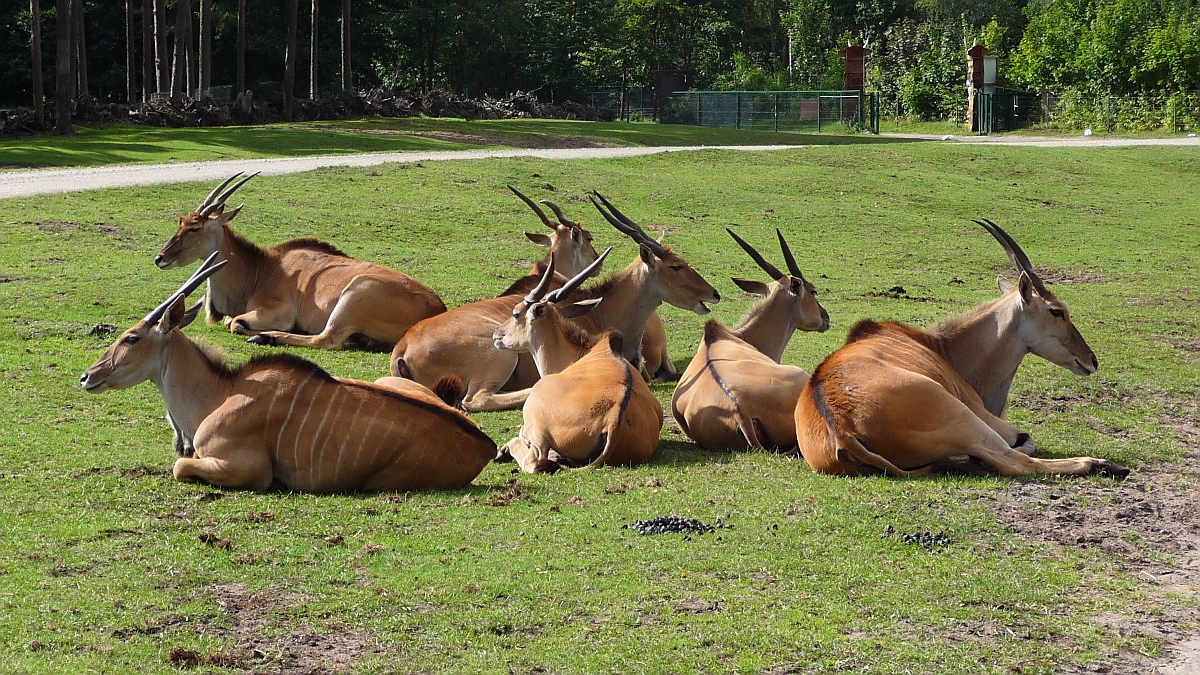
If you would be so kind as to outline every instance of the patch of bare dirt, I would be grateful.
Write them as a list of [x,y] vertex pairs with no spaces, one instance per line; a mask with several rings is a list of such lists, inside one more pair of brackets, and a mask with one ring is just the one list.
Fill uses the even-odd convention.
[[1200,666],[1196,648],[1200,633],[1195,607],[1181,606],[1200,597],[1200,403],[1165,399],[1169,412],[1163,423],[1174,430],[1185,449],[1184,460],[1143,468],[1119,484],[1079,480],[1056,483],[1016,482],[996,503],[997,518],[1026,539],[1095,551],[1133,575],[1147,587],[1148,597],[1130,616],[1108,614],[1096,621],[1120,636],[1145,639],[1165,645],[1167,657],[1156,660],[1136,651],[1112,649],[1101,660],[1086,667],[1065,667],[1060,673],[1162,673],[1199,672],[1177,668]]
[[271,614],[277,610],[287,610],[304,601],[305,597],[271,590],[252,593],[242,584],[217,585],[210,590],[221,611],[216,617],[207,619],[196,628],[207,634],[232,640],[236,646],[232,651],[201,653],[189,648],[176,647],[171,650],[171,661],[182,668],[207,664],[223,667],[246,668],[270,667],[275,672],[291,675],[350,672],[359,659],[373,650],[373,638],[335,621],[327,622],[322,632],[306,626],[284,635],[274,634],[275,622]]
[[111,237],[124,237],[128,235],[115,225],[103,223],[93,224],[87,224],[70,221],[39,221],[27,223],[40,231],[58,234],[76,230],[94,230]]
[[[1035,266],[1035,270],[1040,278],[1048,285],[1094,284],[1107,283],[1113,281],[1110,277],[1100,272],[1090,271],[1074,271],[1062,270],[1046,267],[1039,267]],[[994,269],[999,273],[1005,273],[1015,283],[1016,271],[1010,265],[997,264]]]

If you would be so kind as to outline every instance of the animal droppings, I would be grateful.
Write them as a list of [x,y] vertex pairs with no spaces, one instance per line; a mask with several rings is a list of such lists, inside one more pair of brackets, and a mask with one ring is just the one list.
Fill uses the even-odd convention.
[[[690,519],[677,516],[660,516],[645,520],[635,521],[632,525],[628,524],[622,525],[622,529],[632,529],[641,535],[676,533],[701,534],[713,531],[718,528],[727,528],[731,527],[718,518],[713,526],[694,519]],[[690,537],[684,537],[685,540],[690,540]]]
[[935,534],[928,531],[918,531],[907,533],[897,531],[893,526],[889,525],[884,532],[884,536],[891,536],[898,537],[904,544],[914,544],[925,548],[930,552],[935,552],[936,549],[950,545],[952,543],[952,539],[942,531]]

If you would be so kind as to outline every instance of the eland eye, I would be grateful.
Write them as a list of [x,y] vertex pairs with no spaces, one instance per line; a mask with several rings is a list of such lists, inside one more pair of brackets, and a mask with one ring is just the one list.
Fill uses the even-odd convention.
[[674,271],[680,271],[684,268],[683,267],[682,265],[672,265],[670,268]]
[[133,334],[127,336],[122,340],[123,344],[130,345],[136,344],[140,338],[137,334]]
[[1049,311],[1051,315],[1057,318],[1065,318],[1065,313],[1062,309],[1051,308]]

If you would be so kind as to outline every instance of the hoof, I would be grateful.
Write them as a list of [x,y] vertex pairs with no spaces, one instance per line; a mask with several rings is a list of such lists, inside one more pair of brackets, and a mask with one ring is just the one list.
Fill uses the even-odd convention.
[[655,374],[655,379],[662,382],[675,382],[681,380],[681,373],[675,372],[665,372],[661,371]]
[[275,339],[264,334],[258,334],[248,338],[247,342],[254,344],[266,346],[276,346],[277,344]]
[[534,466],[534,472],[552,474],[557,472],[563,468],[560,464],[549,459],[539,459]]
[[1097,460],[1096,464],[1092,468],[1091,475],[1096,475],[1121,480],[1126,479],[1130,473],[1130,469],[1106,460]]

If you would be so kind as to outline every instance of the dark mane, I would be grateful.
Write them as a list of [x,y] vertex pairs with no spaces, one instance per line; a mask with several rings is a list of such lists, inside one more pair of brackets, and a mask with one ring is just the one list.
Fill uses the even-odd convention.
[[561,332],[564,338],[568,343],[577,348],[583,353],[589,350],[597,343],[588,332],[572,320],[560,317],[559,323]]
[[607,338],[609,348],[613,355],[619,358],[624,358],[623,354],[624,340],[623,334],[619,331],[615,330],[609,330],[602,338]]
[[242,365],[232,368],[226,367],[226,371],[231,378],[247,374],[261,367],[279,367],[317,376],[319,378],[331,382],[336,380],[320,366],[308,360],[292,354],[282,353],[272,353],[256,355]]
[[271,249],[271,252],[280,254],[295,250],[311,250],[321,252],[332,256],[343,257],[351,257],[335,246],[327,242],[313,238],[305,237],[287,241],[277,245]]
[[938,331],[931,331],[897,322],[878,322],[868,319],[864,319],[855,324],[847,334],[845,344],[850,344],[870,337],[887,335],[904,337],[913,340],[937,353],[941,353],[941,347],[942,339]]
[[620,272],[607,277],[602,280],[584,288],[577,289],[570,297],[571,301],[576,302],[583,300],[601,298],[614,286],[620,277]]
[[[535,288],[546,268],[545,262],[538,262],[531,270],[529,274],[515,281],[505,290],[495,297],[502,297],[510,295],[526,295]],[[550,287],[551,290],[561,287],[567,281],[566,277],[556,272],[554,279],[551,280]]]
[[707,347],[720,338],[728,336],[730,332],[726,326],[716,319],[711,319],[705,323],[703,338],[703,342]]

